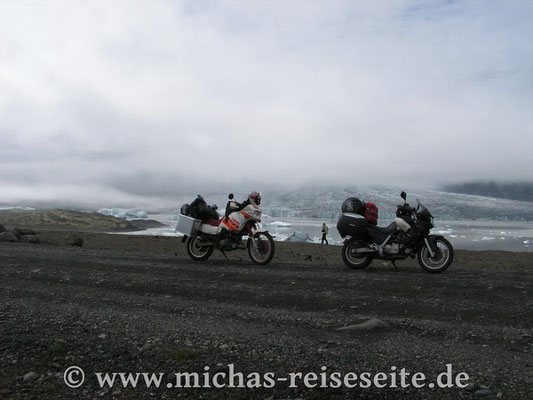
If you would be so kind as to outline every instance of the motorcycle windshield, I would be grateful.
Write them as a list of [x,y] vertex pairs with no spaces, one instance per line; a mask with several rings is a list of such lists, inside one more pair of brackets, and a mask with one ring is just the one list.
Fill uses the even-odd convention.
[[426,207],[421,203],[419,203],[418,210],[417,214],[421,217],[428,219],[433,217],[432,215]]

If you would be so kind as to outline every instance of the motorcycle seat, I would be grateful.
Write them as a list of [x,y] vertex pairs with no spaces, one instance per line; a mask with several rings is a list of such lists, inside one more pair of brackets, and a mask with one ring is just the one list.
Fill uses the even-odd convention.
[[392,222],[389,226],[385,227],[381,227],[370,225],[369,225],[366,227],[370,230],[375,230],[384,234],[388,234],[386,235],[393,233],[397,228],[396,223],[394,222]]
[[209,219],[205,221],[202,222],[204,223],[211,226],[219,226],[222,220],[223,219]]

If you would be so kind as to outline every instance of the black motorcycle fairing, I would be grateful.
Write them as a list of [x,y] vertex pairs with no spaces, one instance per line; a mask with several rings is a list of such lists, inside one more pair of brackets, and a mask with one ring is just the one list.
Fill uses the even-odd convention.
[[370,238],[374,243],[378,244],[382,244],[389,235],[396,231],[397,227],[396,223],[392,222],[389,226],[385,227],[380,227],[372,225],[368,225],[367,228],[368,234]]

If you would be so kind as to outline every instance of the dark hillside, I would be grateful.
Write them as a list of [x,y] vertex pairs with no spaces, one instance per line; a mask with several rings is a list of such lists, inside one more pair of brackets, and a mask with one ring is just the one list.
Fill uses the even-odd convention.
[[443,190],[448,192],[482,196],[515,200],[533,202],[533,183],[527,182],[501,183],[493,181],[477,181],[473,182],[468,182],[457,184],[446,185]]
[[37,228],[62,229],[97,231],[129,231],[142,229],[128,221],[114,217],[100,214],[60,209],[50,210],[29,210],[11,209],[9,210],[0,210],[0,223],[6,226],[16,227],[14,226]]

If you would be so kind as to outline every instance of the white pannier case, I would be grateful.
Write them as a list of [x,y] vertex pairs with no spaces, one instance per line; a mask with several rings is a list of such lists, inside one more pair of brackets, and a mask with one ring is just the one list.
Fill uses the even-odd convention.
[[201,220],[197,219],[181,214],[179,214],[177,222],[175,229],[176,232],[179,232],[185,235],[191,236],[195,236],[200,228]]

